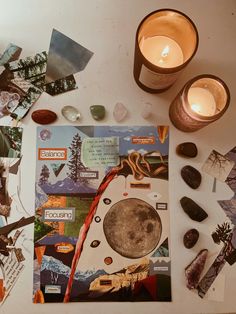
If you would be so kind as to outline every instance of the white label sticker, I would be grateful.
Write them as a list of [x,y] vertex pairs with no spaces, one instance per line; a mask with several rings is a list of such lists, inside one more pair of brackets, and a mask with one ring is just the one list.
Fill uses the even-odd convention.
[[149,88],[156,89],[160,89],[165,88],[171,85],[175,82],[181,71],[169,74],[163,74],[157,73],[149,69],[143,64],[140,72],[139,81],[144,85]]
[[165,272],[168,271],[168,266],[154,266],[154,271],[161,271]]
[[39,148],[38,151],[38,159],[41,160],[66,160],[67,158],[67,149],[65,148]]
[[89,171],[85,170],[87,171],[80,171],[79,173],[79,177],[82,178],[94,179],[98,179],[99,173],[98,171]]
[[156,209],[159,210],[167,210],[167,203],[156,203]]
[[45,288],[45,293],[50,294],[61,294],[61,286],[57,285],[46,285]]
[[75,219],[75,208],[44,208],[43,211],[43,221],[74,221]]

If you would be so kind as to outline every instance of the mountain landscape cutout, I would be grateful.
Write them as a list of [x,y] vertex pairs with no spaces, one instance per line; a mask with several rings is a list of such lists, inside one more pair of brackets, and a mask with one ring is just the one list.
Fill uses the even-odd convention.
[[168,257],[169,255],[169,249],[168,242],[168,238],[166,238],[163,242],[158,248],[152,255],[151,257]]

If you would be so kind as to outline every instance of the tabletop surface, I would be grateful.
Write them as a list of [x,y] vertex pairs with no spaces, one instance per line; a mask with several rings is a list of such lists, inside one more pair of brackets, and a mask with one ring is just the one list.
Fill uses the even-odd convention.
[[[169,191],[171,215],[170,219],[171,233],[172,285],[173,302],[168,303],[81,303],[36,305],[31,302],[33,269],[32,262],[32,242],[28,247],[26,254],[26,266],[10,295],[0,310],[2,314],[49,313],[53,311],[59,313],[93,313],[95,309],[97,314],[115,313],[227,313],[236,312],[235,293],[236,267],[227,265],[221,273],[225,279],[225,292],[223,301],[211,301],[199,298],[197,294],[187,289],[185,284],[184,269],[203,247],[211,250],[213,260],[218,251],[212,251],[213,242],[210,235],[215,226],[225,221],[225,215],[216,200],[232,198],[232,192],[226,184],[217,182],[216,193],[212,193],[213,178],[204,173],[201,188],[193,192],[183,181],[180,176],[180,169],[188,162],[176,155],[175,148],[180,142],[190,141],[197,144],[200,153],[190,164],[199,170],[213,148],[224,155],[235,146],[235,103],[236,43],[235,39],[236,23],[236,0],[212,0],[206,1],[178,0],[128,0],[95,0],[91,1],[79,0],[36,0],[6,1],[0,0],[1,7],[0,16],[1,37],[0,44],[0,51],[4,50],[8,43],[12,42],[23,48],[22,56],[28,56],[48,49],[52,29],[54,28],[64,33],[92,51],[94,55],[84,71],[76,75],[78,86],[77,90],[56,97],[52,97],[44,93],[34,106],[34,109],[47,108],[58,113],[59,118],[54,125],[66,125],[67,121],[59,114],[63,105],[72,105],[77,107],[82,115],[81,125],[96,125],[89,112],[89,105],[100,104],[105,106],[108,114],[102,124],[111,125],[117,124],[112,115],[114,105],[118,102],[123,102],[129,111],[129,116],[119,125],[170,125],[170,170]],[[172,8],[184,12],[194,21],[199,32],[200,41],[197,54],[171,89],[161,94],[148,94],[138,87],[133,78],[134,39],[137,26],[145,15],[160,8]],[[168,111],[169,105],[184,84],[193,77],[204,73],[213,74],[223,79],[227,84],[231,93],[231,102],[229,108],[222,118],[208,126],[194,133],[184,133],[174,128],[169,120]],[[28,114],[22,125],[24,129],[21,191],[24,207],[33,214],[34,210],[34,191],[36,148],[36,125]],[[195,248],[187,251],[182,244],[182,237],[186,230],[192,228],[191,222],[180,208],[179,200],[183,195],[198,198],[207,209],[209,216],[206,223],[197,225],[202,236]],[[153,113],[151,119],[145,121],[140,115],[146,103],[152,103]],[[32,225],[27,228],[29,237],[32,237],[33,229]]]

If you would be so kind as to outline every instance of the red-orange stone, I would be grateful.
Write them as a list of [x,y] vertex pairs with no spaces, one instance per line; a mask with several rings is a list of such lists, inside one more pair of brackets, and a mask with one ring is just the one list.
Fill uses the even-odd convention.
[[40,124],[48,124],[52,123],[57,119],[57,115],[53,111],[45,109],[41,109],[34,111],[31,116],[32,120],[37,123]]

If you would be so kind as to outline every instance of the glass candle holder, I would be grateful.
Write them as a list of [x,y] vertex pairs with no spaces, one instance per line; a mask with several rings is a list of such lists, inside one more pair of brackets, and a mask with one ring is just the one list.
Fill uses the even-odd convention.
[[176,97],[170,106],[169,113],[170,118],[174,126],[180,130],[186,132],[193,132],[198,130],[217,120],[224,114],[228,107],[230,102],[230,93],[226,84],[219,78],[213,75],[208,74],[204,74],[196,77],[187,82],[183,88]]
[[196,53],[198,46],[198,33],[196,27],[190,18],[181,12],[171,9],[161,9],[151,13],[144,18],[139,25],[136,34],[135,45],[134,68],[134,78],[138,85],[144,90],[151,93],[157,93],[162,92],[169,88],[176,80],[184,68],[190,61]]

